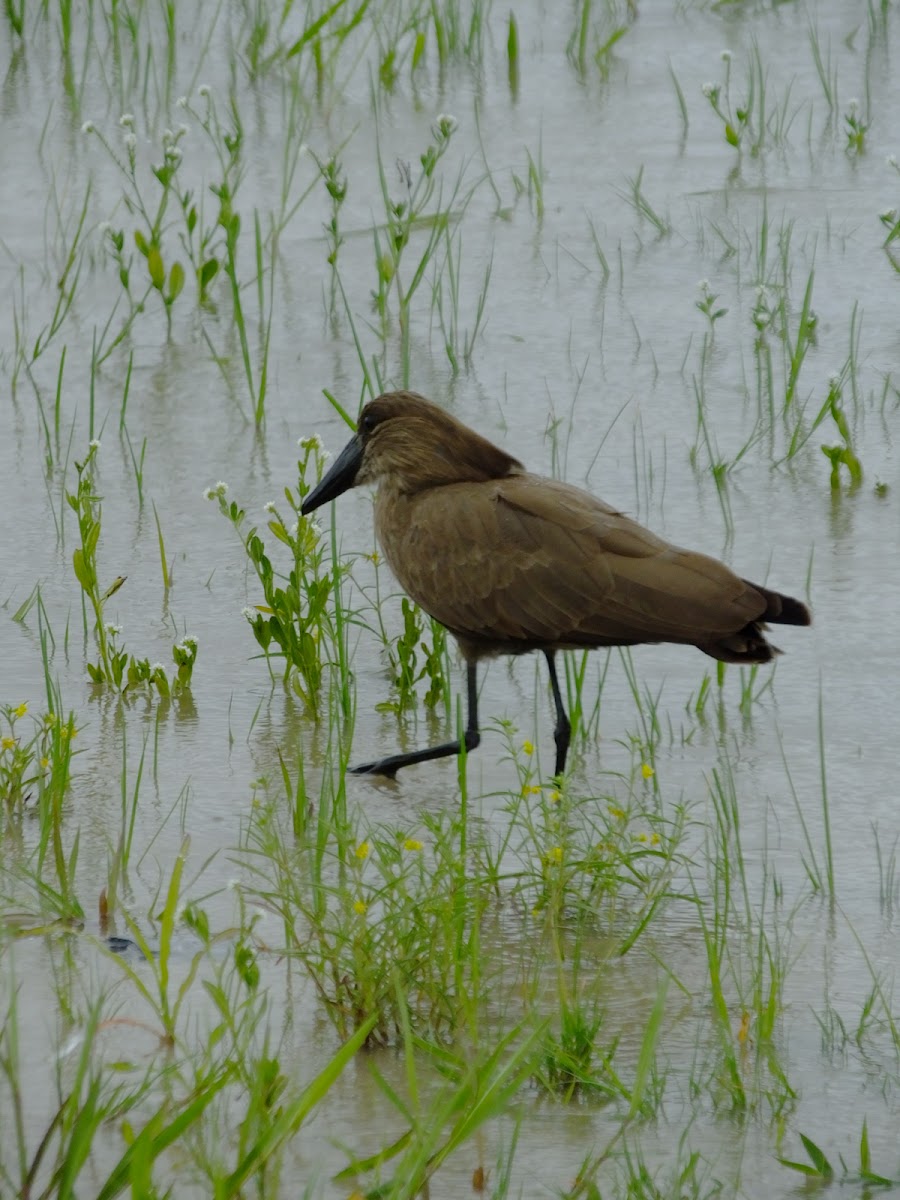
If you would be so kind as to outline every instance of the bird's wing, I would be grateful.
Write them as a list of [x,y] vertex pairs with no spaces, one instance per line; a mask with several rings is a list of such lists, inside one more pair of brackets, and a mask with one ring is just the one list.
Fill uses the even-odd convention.
[[765,601],[755,590],[714,559],[673,546],[581,489],[524,473],[488,483],[460,484],[428,490],[406,500],[395,513],[383,512],[378,527],[387,556],[402,585],[424,609],[454,632],[479,640],[571,645],[616,644],[657,641],[707,642],[736,631],[765,611]]

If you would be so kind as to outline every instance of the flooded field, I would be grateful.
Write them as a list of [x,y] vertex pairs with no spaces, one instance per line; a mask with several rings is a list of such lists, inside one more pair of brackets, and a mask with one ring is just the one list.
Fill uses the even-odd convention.
[[[900,1186],[897,1127],[900,1078],[898,810],[900,213],[897,3],[522,2],[350,0],[218,5],[8,0],[0,14],[0,358],[4,430],[0,443],[0,1196],[678,1197],[794,1195],[809,1179],[866,1188]],[[299,506],[346,441],[364,402],[401,387],[427,396],[537,472],[582,486],[664,536],[811,605],[814,625],[771,632],[784,654],[774,667],[720,666],[691,647],[665,645],[565,654],[559,673],[574,729],[566,776],[554,779],[553,703],[541,655],[497,659],[480,672],[481,745],[469,755],[404,768],[395,781],[350,773],[354,764],[455,738],[466,720],[465,670],[452,639],[403,597],[375,542],[371,491],[358,487],[306,518]]]

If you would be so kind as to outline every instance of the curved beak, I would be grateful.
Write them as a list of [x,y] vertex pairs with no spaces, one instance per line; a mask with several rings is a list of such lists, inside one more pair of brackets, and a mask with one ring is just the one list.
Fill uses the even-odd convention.
[[341,494],[354,486],[363,455],[363,445],[360,437],[357,433],[342,450],[326,475],[307,496],[301,506],[301,514],[307,515],[320,506],[336,498]]

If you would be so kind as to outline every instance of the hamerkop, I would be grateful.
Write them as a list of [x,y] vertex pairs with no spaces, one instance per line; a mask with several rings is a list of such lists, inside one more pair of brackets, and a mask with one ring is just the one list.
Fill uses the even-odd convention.
[[[476,667],[481,658],[541,650],[546,658],[556,713],[556,775],[564,773],[570,733],[555,666],[555,651],[666,642],[689,644],[723,663],[768,663],[779,651],[765,639],[766,622],[808,626],[811,614],[802,602],[742,579],[716,559],[671,545],[581,488],[526,472],[522,464],[433,403],[410,391],[383,394],[362,408],[356,433],[302,505],[304,515],[356,485],[377,484],[374,524],[387,561],[408,595],[455,636],[467,664],[468,718],[464,741],[469,752],[479,744]],[[389,756],[354,770],[393,777],[401,767],[459,753],[461,743],[454,741],[428,749]]]

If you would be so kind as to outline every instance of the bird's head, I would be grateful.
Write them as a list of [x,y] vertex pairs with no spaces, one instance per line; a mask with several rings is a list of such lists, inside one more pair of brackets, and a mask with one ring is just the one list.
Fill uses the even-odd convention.
[[355,486],[365,484],[388,486],[406,494],[458,482],[484,482],[523,470],[520,463],[433,403],[413,392],[401,391],[380,395],[362,409],[355,434],[343,449],[326,475],[304,500],[301,511],[305,515]]

